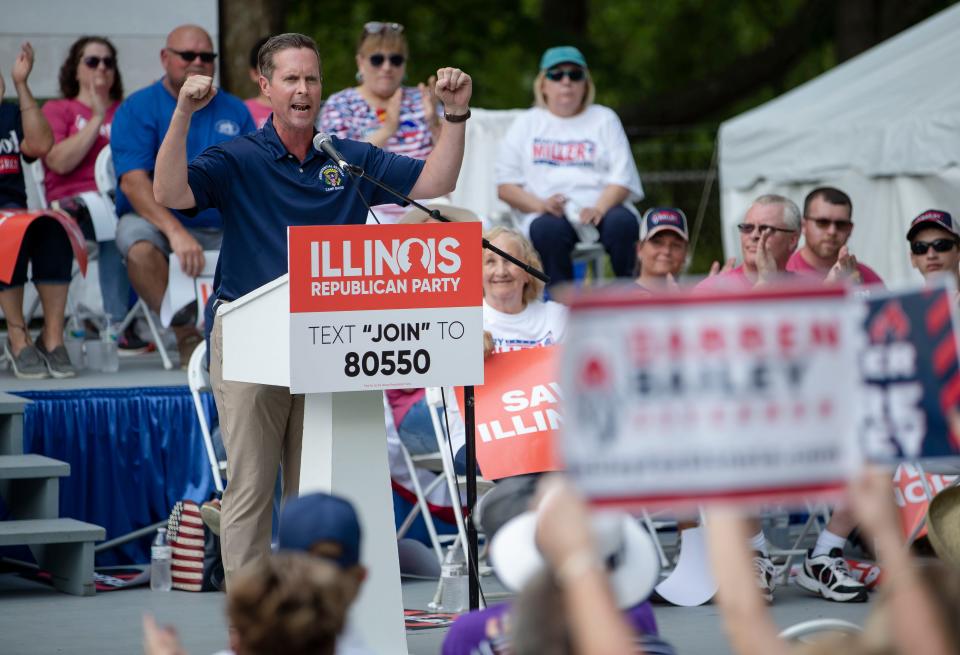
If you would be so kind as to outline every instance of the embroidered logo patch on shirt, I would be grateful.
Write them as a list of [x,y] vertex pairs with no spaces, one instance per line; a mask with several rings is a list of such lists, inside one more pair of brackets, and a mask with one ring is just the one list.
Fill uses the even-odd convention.
[[240,134],[240,128],[238,124],[232,120],[226,119],[221,119],[215,124],[214,128],[217,132],[226,136],[236,136]]
[[322,167],[319,176],[326,186],[326,192],[343,189],[342,180],[343,182],[342,174],[339,168],[330,162]]

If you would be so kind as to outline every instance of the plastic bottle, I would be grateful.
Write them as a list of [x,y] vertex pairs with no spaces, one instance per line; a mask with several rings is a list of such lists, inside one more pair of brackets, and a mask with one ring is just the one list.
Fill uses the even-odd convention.
[[65,336],[64,342],[69,358],[75,369],[81,370],[85,367],[84,348],[84,344],[86,337],[86,332],[82,323],[75,314],[70,320],[67,332]]
[[119,369],[118,344],[116,335],[112,326],[108,320],[105,327],[101,332],[101,339],[102,345],[101,349],[102,361],[102,372],[117,372]]
[[152,591],[170,591],[172,587],[172,572],[171,568],[172,554],[172,548],[167,541],[166,528],[158,528],[157,533],[151,548],[151,568],[150,585]]
[[443,612],[460,612],[467,608],[468,600],[468,581],[465,564],[461,562],[451,562],[442,564],[441,571],[441,606]]

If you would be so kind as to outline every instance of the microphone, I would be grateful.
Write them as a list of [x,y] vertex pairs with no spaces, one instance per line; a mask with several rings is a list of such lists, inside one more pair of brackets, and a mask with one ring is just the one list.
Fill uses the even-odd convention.
[[343,172],[348,173],[352,172],[352,166],[346,162],[343,156],[338,151],[333,144],[331,134],[320,132],[313,137],[313,147],[317,150],[322,152],[332,159]]

